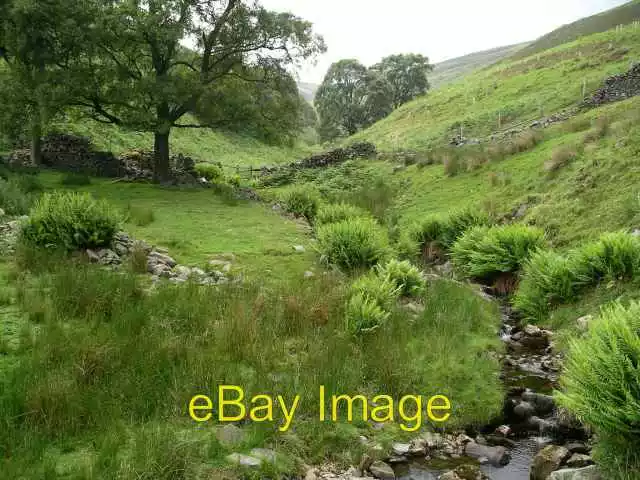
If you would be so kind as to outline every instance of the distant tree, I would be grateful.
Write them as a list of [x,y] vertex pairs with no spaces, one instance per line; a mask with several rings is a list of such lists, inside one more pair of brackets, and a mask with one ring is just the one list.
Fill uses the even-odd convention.
[[350,135],[384,117],[391,111],[390,87],[382,77],[367,68],[356,60],[346,59],[335,63],[331,66],[317,92],[315,99],[315,105],[320,117],[320,136],[326,140],[342,135]]
[[392,88],[392,103],[394,109],[427,92],[430,86],[426,75],[433,70],[433,65],[429,64],[428,58],[418,54],[399,54],[386,57],[379,63],[370,68],[378,73],[385,78]]
[[36,164],[41,163],[41,138],[44,126],[69,102],[68,63],[71,58],[79,54],[81,46],[77,40],[89,22],[86,9],[77,0],[1,0],[0,5],[0,57],[2,64],[0,93],[3,105],[0,115],[0,130],[12,140],[22,138],[28,129],[31,146],[31,160]]
[[323,39],[313,33],[311,24],[291,14],[267,11],[258,2],[239,0],[116,0],[109,2],[95,1],[100,5],[99,28],[95,28],[89,47],[91,51],[86,61],[78,65],[77,74],[83,81],[77,104],[89,109],[94,120],[154,133],[155,177],[161,181],[169,176],[169,137],[173,128],[245,128],[248,117],[252,119],[251,128],[258,130],[269,128],[267,135],[279,135],[293,124],[292,120],[297,114],[284,118],[280,115],[298,100],[284,68],[298,60],[311,57],[325,50]]

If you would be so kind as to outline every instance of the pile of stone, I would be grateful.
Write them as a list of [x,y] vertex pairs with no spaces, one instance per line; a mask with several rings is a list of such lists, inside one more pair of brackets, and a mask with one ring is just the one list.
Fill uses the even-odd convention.
[[545,447],[534,457],[533,462],[530,468],[530,480],[604,480],[594,463],[590,455],[590,447],[583,443],[579,442],[572,442],[565,445],[549,445]]
[[609,77],[605,81],[603,87],[598,90],[595,94],[583,102],[582,107],[587,108],[592,108],[604,104],[624,100],[640,94],[640,64],[635,64],[627,72]]
[[190,280],[201,285],[218,285],[227,283],[231,280],[230,275],[235,257],[231,254],[226,254],[210,261],[207,271],[199,268],[180,265],[169,255],[166,249],[154,246],[140,240],[134,240],[125,232],[120,232],[115,235],[114,240],[110,248],[94,249],[87,249],[85,253],[91,262],[116,268],[126,261],[132,255],[144,257],[147,272],[152,275],[154,283],[164,278],[173,283],[184,283]]
[[0,221],[4,221],[4,223],[0,223],[0,255],[5,256],[12,255],[15,251],[15,247],[19,233],[21,223],[28,217],[20,217],[20,218],[11,220],[5,219],[5,212],[0,208]]
[[506,368],[516,368],[521,371],[547,378],[553,382],[562,368],[563,354],[554,352],[552,340],[553,333],[533,325],[527,325],[522,328],[516,327],[508,327],[502,338],[507,347],[507,353],[502,359]]
[[326,167],[340,164],[350,160],[361,158],[374,158],[377,152],[375,145],[369,142],[360,142],[350,145],[345,148],[339,148],[319,154],[314,155],[302,160],[288,164],[270,167],[266,166],[261,168],[261,174],[265,176],[285,170],[290,170],[316,168]]

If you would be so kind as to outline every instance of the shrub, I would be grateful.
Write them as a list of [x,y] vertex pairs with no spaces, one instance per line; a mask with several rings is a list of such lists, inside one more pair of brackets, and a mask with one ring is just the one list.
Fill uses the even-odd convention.
[[453,154],[445,154],[442,158],[442,162],[444,167],[444,171],[445,175],[450,177],[454,176],[458,174],[462,167],[460,160],[457,155]]
[[610,121],[608,117],[603,116],[597,119],[594,123],[592,127],[585,135],[584,139],[584,143],[589,143],[594,142],[603,138],[609,134],[610,128]]
[[22,228],[22,239],[25,243],[42,247],[52,247],[67,250],[102,247],[110,244],[118,227],[119,218],[105,201],[97,201],[88,194],[82,194],[74,192],[63,192],[65,193],[44,194],[30,212],[29,218]]
[[577,156],[577,152],[571,148],[567,147],[561,147],[554,150],[550,159],[544,164],[544,168],[546,172],[551,173],[556,171],[562,168],[568,164],[572,160]]
[[471,228],[476,226],[489,224],[489,219],[487,214],[471,209],[465,209],[452,212],[449,216],[440,215],[432,215],[427,217],[419,224],[413,227],[410,234],[412,241],[416,243],[422,252],[425,259],[430,260],[436,259],[442,255],[443,251],[448,250],[462,234]]
[[312,222],[316,215],[320,204],[320,195],[315,189],[308,187],[297,187],[286,192],[282,198],[285,208],[288,212],[305,218],[310,222]]
[[322,206],[318,211],[315,220],[316,225],[321,225],[340,222],[341,221],[353,218],[362,217],[368,217],[369,213],[362,209],[356,206],[344,203],[337,204],[330,204]]
[[31,196],[24,192],[15,180],[6,180],[0,179],[0,207],[9,215],[23,215],[27,213],[32,202]]
[[137,226],[147,226],[155,221],[155,215],[153,209],[146,207],[137,207],[129,203],[126,210],[125,217],[125,221],[131,223],[135,224]]
[[362,268],[370,268],[385,258],[388,252],[388,240],[384,231],[374,220],[365,218],[357,218],[336,223],[324,225],[318,228],[317,233],[318,242],[320,250],[328,262],[348,270]]
[[31,193],[38,193],[44,191],[44,186],[40,178],[35,175],[31,174],[24,174],[17,176],[14,180],[17,184],[20,190],[28,194]]
[[389,310],[394,306],[397,299],[401,292],[401,287],[394,281],[390,278],[380,275],[375,272],[371,272],[355,280],[351,287],[352,295],[361,295],[372,300],[381,308],[385,310]]
[[354,295],[348,302],[346,310],[346,324],[347,330],[353,333],[358,333],[371,331],[384,324],[391,314],[383,309],[371,298],[361,295]]
[[89,176],[85,174],[79,173],[66,173],[61,180],[61,184],[65,186],[83,186],[91,184],[91,180]]
[[544,246],[545,240],[544,232],[540,229],[521,225],[511,225],[506,226],[487,228],[476,228],[464,234],[452,247],[451,255],[455,266],[468,277],[486,281],[496,280],[501,274],[518,272],[532,253]]
[[551,308],[555,305],[573,300],[583,280],[578,275],[569,258],[551,251],[542,250],[532,255],[523,268],[522,280],[513,300],[514,307],[529,320],[543,320]]
[[195,171],[198,176],[204,178],[208,181],[214,183],[220,182],[224,180],[224,173],[222,168],[220,165],[208,163],[197,163],[194,168]]
[[640,471],[640,435],[640,378],[639,374],[640,352],[640,303],[632,302],[626,309],[619,303],[603,310],[600,318],[592,324],[586,338],[573,341],[570,347],[561,383],[564,390],[556,393],[557,400],[571,412],[593,428],[601,441],[596,448],[596,457],[605,469],[614,476],[622,468],[626,474],[636,473],[632,476],[620,476],[615,478],[635,478]]
[[532,131],[530,130],[519,135],[513,142],[513,147],[516,153],[520,153],[525,152],[532,149],[536,146],[542,141],[543,137],[540,132]]
[[377,270],[379,276],[392,282],[400,291],[401,295],[409,297],[413,296],[418,297],[422,295],[426,287],[426,282],[420,270],[408,261],[402,261],[392,260],[383,266],[378,265]]
[[571,302],[577,299],[584,289],[596,285],[603,280],[614,279],[632,279],[640,276],[640,239],[624,232],[604,234],[598,241],[588,243],[569,252],[565,257],[549,252],[541,252],[532,256],[525,266],[522,281],[514,300],[515,308],[530,319],[542,319],[554,305]]

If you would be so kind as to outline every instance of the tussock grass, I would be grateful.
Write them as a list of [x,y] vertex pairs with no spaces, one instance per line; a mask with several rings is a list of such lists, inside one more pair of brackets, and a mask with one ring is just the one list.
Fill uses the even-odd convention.
[[555,172],[559,170],[569,164],[572,160],[576,158],[577,154],[576,150],[571,147],[567,146],[556,148],[553,152],[550,159],[544,164],[544,171],[550,174]]
[[358,445],[357,438],[366,426],[317,423],[317,387],[324,384],[328,393],[384,393],[397,397],[410,393],[450,395],[453,405],[453,423],[484,422],[500,409],[501,399],[496,362],[481,353],[499,345],[494,333],[500,320],[495,307],[461,286],[446,282],[434,282],[425,312],[415,322],[407,322],[402,312],[392,307],[385,322],[361,339],[349,335],[344,321],[346,292],[339,279],[331,275],[269,287],[253,284],[216,287],[160,285],[155,293],[147,293],[137,277],[106,271],[87,264],[65,262],[38,277],[26,277],[18,284],[20,308],[40,319],[38,329],[25,337],[15,353],[15,367],[0,377],[0,418],[4,419],[0,435],[0,451],[7,460],[3,466],[10,475],[33,476],[43,465],[44,452],[58,445],[70,452],[85,452],[83,463],[60,457],[46,460],[47,468],[58,468],[64,462],[75,473],[89,466],[95,478],[133,479],[150,472],[157,478],[190,478],[191,472],[213,459],[214,465],[231,451],[214,441],[214,428],[199,429],[186,421],[185,407],[193,394],[208,393],[221,382],[242,385],[247,396],[268,392],[291,398],[300,393],[302,402],[293,427],[301,442],[285,442],[271,427],[247,426],[252,446],[278,445],[281,454],[318,460],[324,458],[358,461],[344,452]]
[[318,211],[315,221],[316,226],[333,223],[360,217],[365,217],[370,216],[368,212],[356,206],[344,203],[339,203],[337,204],[329,204],[321,206]]

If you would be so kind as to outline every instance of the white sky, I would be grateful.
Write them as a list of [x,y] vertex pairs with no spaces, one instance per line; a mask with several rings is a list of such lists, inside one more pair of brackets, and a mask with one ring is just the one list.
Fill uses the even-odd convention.
[[356,58],[366,65],[370,65],[387,55],[398,53],[420,53],[427,56],[434,63],[482,50],[533,40],[562,25],[627,2],[627,0],[395,0],[391,1],[375,0],[261,0],[262,5],[272,10],[291,12],[314,23],[315,31],[324,36],[328,49],[327,53],[319,58],[316,66],[308,65],[299,71],[300,81],[320,83],[331,63],[344,58]]

